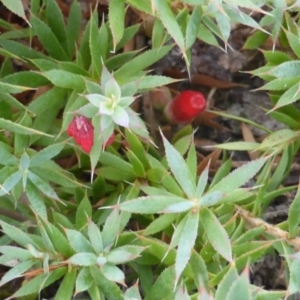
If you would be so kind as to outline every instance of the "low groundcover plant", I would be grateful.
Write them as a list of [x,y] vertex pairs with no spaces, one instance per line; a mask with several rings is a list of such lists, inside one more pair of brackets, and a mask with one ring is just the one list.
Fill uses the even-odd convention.
[[[21,0],[0,0],[3,5],[24,20],[23,29],[1,18],[0,53],[1,57],[0,82],[0,263],[0,299],[71,299],[75,297],[97,300],[129,300],[242,299],[273,300],[286,298],[300,292],[299,225],[300,192],[297,186],[285,186],[284,181],[299,150],[299,109],[293,105],[299,98],[298,67],[299,47],[298,12],[294,3],[281,4],[277,1],[206,1],[114,0],[91,7],[89,17],[83,20],[81,2],[75,1],[65,7],[61,0],[31,0],[25,14]],[[274,132],[247,119],[218,112],[214,114],[234,118],[263,129],[267,136],[262,142],[231,142],[215,146],[216,151],[201,160],[194,143],[195,131],[191,123],[197,115],[200,119],[208,108],[204,94],[190,89],[182,91],[173,98],[167,86],[178,81],[166,76],[153,74],[149,69],[176,46],[182,54],[190,79],[191,48],[197,39],[227,51],[232,23],[253,27],[255,31],[246,42],[245,48],[258,47],[257,36],[262,43],[266,35],[292,49],[291,56],[279,51],[264,51],[268,65],[251,72],[269,82],[262,88],[273,91],[271,116],[288,127]],[[252,265],[266,256],[280,254],[285,278],[282,290],[274,290],[254,285],[250,278]],[[150,134],[137,106],[149,90],[153,97],[167,97],[154,102],[177,132],[168,140],[160,129],[160,140]],[[261,219],[269,204],[277,197],[289,193],[293,199],[286,222],[270,224]],[[141,27],[139,22],[151,19],[151,48],[125,50]],[[258,154],[256,158],[235,168],[226,150],[243,150]],[[220,156],[221,164],[217,169],[213,167]]]

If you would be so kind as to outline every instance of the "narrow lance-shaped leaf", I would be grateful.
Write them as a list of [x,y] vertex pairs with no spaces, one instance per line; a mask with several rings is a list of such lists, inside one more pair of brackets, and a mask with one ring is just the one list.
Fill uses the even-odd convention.
[[1,286],[12,280],[13,280],[19,277],[25,272],[29,269],[35,264],[38,262],[34,260],[27,260],[17,264],[17,265],[5,273],[1,279],[0,283],[0,287]]
[[67,267],[61,267],[48,274],[44,274],[38,275],[29,281],[23,284],[19,290],[7,299],[7,300],[16,298],[28,295],[35,293],[37,294],[41,289],[42,288],[40,287],[45,288],[60,278],[66,273],[67,269]]
[[68,57],[66,53],[55,35],[51,29],[48,25],[38,18],[32,15],[31,18],[32,25],[34,29],[34,33],[38,36],[39,40],[42,44],[51,57],[55,58],[54,59],[66,61],[68,60]]
[[149,300],[160,299],[162,295],[168,295],[170,299],[174,299],[175,292],[174,289],[175,277],[175,273],[174,266],[172,266],[167,268],[163,271],[161,273],[149,291],[144,299],[145,300]]
[[300,221],[300,183],[299,183],[297,192],[293,201],[289,209],[288,218],[289,233],[289,237],[291,238],[295,237],[298,233],[298,228]]
[[69,55],[73,55],[76,45],[77,40],[81,30],[81,26],[82,22],[81,23],[82,17],[80,2],[74,1],[71,6],[67,24],[67,32],[68,32],[67,36],[69,48]]
[[75,289],[75,295],[79,293],[89,289],[93,283],[93,279],[90,273],[89,268],[82,268],[79,272],[76,280]]
[[24,9],[22,2],[22,0],[13,0],[15,1],[7,0],[1,0],[2,3],[12,12],[23,19],[30,25],[27,18],[26,17]]
[[74,268],[67,271],[57,291],[55,296],[55,300],[59,300],[62,299],[67,300],[72,299],[73,291],[74,293],[74,288],[76,280],[77,270],[78,269]]
[[184,38],[180,27],[176,20],[176,19],[170,7],[170,5],[167,1],[155,0],[151,3],[153,3],[159,18],[168,32],[173,38],[179,47],[183,54],[185,54],[185,51]]
[[115,52],[116,47],[118,42],[120,41],[123,36],[124,30],[125,10],[125,1],[123,0],[111,0],[109,3],[109,21],[113,37],[114,47],[113,51]]
[[61,142],[61,143],[54,144],[47,147],[38,152],[33,156],[31,158],[30,165],[31,167],[36,166],[43,163],[44,162],[51,159],[57,155],[61,152],[65,145],[65,142]]
[[254,176],[256,175],[259,170],[260,170],[267,160],[267,157],[263,157],[256,160],[254,160],[238,168],[232,172],[215,185],[209,190],[212,191],[219,191],[225,193],[229,193],[235,189],[243,185],[244,184]]
[[195,213],[191,212],[188,216],[188,217],[182,230],[178,246],[175,265],[176,278],[175,282],[177,283],[181,274],[185,268],[190,258],[192,250],[194,246],[197,235],[199,218],[199,214],[200,213],[196,212]]
[[149,196],[147,197],[141,197],[128,201],[124,202],[120,204],[120,209],[122,210],[131,212],[136,213],[149,214],[158,213],[162,211],[169,206],[180,202],[186,201],[186,199],[174,196]]
[[197,199],[201,197],[204,191],[208,181],[209,166],[209,162],[208,164],[199,177],[197,185],[196,190],[195,196]]
[[10,192],[13,187],[17,185],[17,184],[22,178],[22,172],[18,171],[14,173],[7,178],[6,179],[2,185],[0,185],[0,196],[2,196]]
[[75,230],[63,228],[66,234],[72,248],[77,252],[85,252],[94,253],[93,249],[91,244],[84,235],[80,232]]
[[45,181],[34,173],[30,171],[28,171],[28,177],[35,186],[45,195],[51,198],[61,202],[61,201],[56,193],[52,187]]
[[232,254],[230,242],[228,235],[224,228],[216,217],[208,208],[204,207],[202,207],[200,211],[200,221],[204,228],[206,233],[207,238],[215,250],[228,261],[232,261]]
[[196,188],[195,183],[188,167],[183,158],[175,148],[170,144],[166,138],[162,135],[168,163],[173,174],[179,184],[183,190],[190,199],[194,197],[195,195]]
[[60,8],[56,1],[51,0],[47,0],[46,3],[46,11],[47,23],[56,37],[62,47],[67,54],[69,50],[68,45],[67,33],[64,18],[64,17]]
[[227,295],[226,300],[237,299],[251,300],[253,299],[252,294],[252,288],[250,284],[249,279],[248,269],[246,266],[246,268],[239,277],[235,280],[231,286]]
[[0,224],[4,233],[10,237],[10,238],[21,246],[25,248],[28,244],[34,245],[36,246],[35,242],[34,242],[28,234],[20,229],[5,222],[0,220]]
[[97,256],[93,253],[85,252],[81,252],[74,255],[67,260],[67,262],[74,265],[83,266],[89,266],[96,265],[97,261]]
[[187,49],[191,47],[195,41],[196,39],[199,27],[199,24],[201,20],[201,7],[198,5],[194,7],[191,15],[188,21],[187,27],[186,30],[186,34],[185,49]]
[[42,135],[50,137],[52,137],[52,136],[43,132],[27,127],[11,121],[6,119],[0,118],[0,129],[5,129],[10,131],[11,132],[23,134],[27,135],[31,135],[35,134]]
[[136,246],[132,245],[125,245],[112,250],[108,253],[106,257],[108,262],[112,263],[116,265],[125,263],[131,261],[140,256],[141,252],[145,250],[145,247]]
[[235,265],[231,265],[229,270],[228,270],[226,274],[218,286],[215,296],[215,300],[223,300],[226,296],[232,285],[238,277],[238,273],[235,267]]
[[89,239],[94,249],[95,253],[99,254],[100,253],[103,251],[103,243],[101,233],[99,227],[93,222],[89,219],[88,220],[88,233]]
[[104,248],[109,246],[115,242],[119,234],[120,228],[120,216],[118,204],[112,211],[111,213],[106,220],[106,221],[103,228],[102,233],[103,244]]
[[26,86],[22,86],[8,83],[2,82],[0,82],[0,84],[1,92],[4,93],[15,94],[30,90],[30,89],[34,89],[33,88]]
[[81,201],[77,209],[76,214],[76,227],[79,231],[80,230],[87,225],[88,220],[89,219],[87,218],[92,216],[92,207],[90,202],[88,198],[86,192],[85,195],[83,199]]
[[90,28],[89,39],[89,43],[92,61],[92,69],[94,78],[100,78],[102,65],[101,58],[99,54],[100,49],[103,47],[103,43],[100,38],[100,34],[98,28],[98,14],[96,10],[95,10],[92,15],[90,21],[91,21]]
[[38,215],[47,220],[47,211],[45,203],[43,197],[41,197],[39,190],[29,181],[28,180],[26,187],[26,194],[28,198],[30,204],[32,208],[36,213]]

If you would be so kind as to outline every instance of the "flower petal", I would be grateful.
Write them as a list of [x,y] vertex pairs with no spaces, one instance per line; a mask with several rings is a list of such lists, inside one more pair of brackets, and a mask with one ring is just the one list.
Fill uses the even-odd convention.
[[118,84],[114,78],[115,77],[111,77],[105,85],[105,94],[107,98],[109,98],[113,99],[117,102],[119,101],[121,96],[121,92],[120,88]]
[[88,94],[83,96],[92,104],[97,107],[99,107],[101,103],[102,103],[106,101],[106,97],[102,95],[98,94]]
[[99,109],[99,113],[102,115],[112,115],[114,113],[115,109],[110,105],[106,102],[101,102],[103,103],[100,103]]
[[112,117],[115,123],[121,126],[128,128],[129,126],[129,117],[125,109],[119,106],[118,105],[115,109],[114,113],[113,113]]
[[132,104],[136,98],[134,97],[122,97],[119,101],[118,105],[124,108],[126,108]]

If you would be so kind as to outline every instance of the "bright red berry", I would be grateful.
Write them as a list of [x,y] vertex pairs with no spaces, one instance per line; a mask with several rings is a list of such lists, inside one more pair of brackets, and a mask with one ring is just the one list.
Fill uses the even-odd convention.
[[67,134],[75,139],[75,142],[81,146],[82,150],[88,153],[90,152],[92,147],[94,143],[94,128],[90,120],[83,116],[75,116],[69,126],[67,130]]
[[164,112],[167,119],[173,123],[177,123],[177,124],[190,122],[194,119],[196,115],[205,110],[206,106],[206,100],[203,94],[200,92],[189,90],[187,90],[182,92],[166,105]]

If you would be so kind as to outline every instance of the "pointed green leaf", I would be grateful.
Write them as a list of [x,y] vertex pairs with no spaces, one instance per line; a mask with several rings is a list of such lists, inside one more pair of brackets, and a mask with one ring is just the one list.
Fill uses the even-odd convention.
[[42,193],[50,198],[54,199],[58,201],[61,201],[55,191],[48,183],[38,176],[32,172],[30,171],[28,171],[28,177],[31,181]]
[[181,274],[185,268],[190,258],[192,250],[194,246],[197,235],[198,230],[199,214],[198,212],[195,213],[191,212],[188,216],[183,228],[181,234],[179,241],[178,246],[176,257],[175,267],[176,277],[176,283],[177,283]]
[[25,282],[18,291],[8,298],[7,299],[7,300],[12,299],[16,297],[20,297],[28,295],[37,293],[43,288],[45,288],[60,278],[66,273],[67,269],[67,267],[63,267],[56,269],[52,272],[49,274],[44,274],[38,275],[29,281]]
[[93,253],[86,252],[82,252],[74,255],[67,260],[67,262],[74,265],[83,266],[89,266],[96,265],[97,263],[97,256]]
[[105,57],[100,58],[102,57],[99,54],[100,49],[103,47],[103,42],[105,41],[101,41],[100,32],[99,34],[98,25],[98,14],[96,10],[95,10],[92,15],[90,21],[91,21],[89,37],[89,43],[92,61],[92,69],[94,77],[99,79],[101,74],[102,64],[102,63],[101,59],[105,60]]
[[219,191],[223,193],[229,193],[236,189],[244,184],[254,176],[256,175],[259,170],[260,170],[267,160],[267,158],[263,157],[258,159],[257,159],[250,162],[238,168],[232,172],[211,188],[210,191]]
[[150,196],[146,197],[140,197],[133,200],[127,201],[120,204],[120,209],[126,211],[130,211],[128,212],[147,214],[158,213],[162,211],[169,206],[173,204],[181,202],[186,201],[186,199],[174,196]]
[[161,273],[144,299],[145,300],[154,300],[161,299],[162,294],[163,295],[167,295],[170,297],[174,297],[169,299],[174,299],[175,292],[174,291],[175,275],[175,271],[173,266],[167,268]]
[[253,300],[252,293],[252,288],[251,288],[248,276],[249,275],[245,272],[243,272],[233,283],[227,295],[226,300],[237,299]]
[[191,47],[194,43],[196,39],[199,27],[199,25],[201,21],[201,7],[199,6],[195,6],[193,9],[192,13],[188,21],[186,32],[185,37],[186,35],[185,45],[185,49],[187,49]]
[[36,34],[45,49],[49,54],[49,55],[55,59],[59,60],[66,61],[68,60],[68,56],[55,35],[49,26],[41,20],[33,15],[31,17],[31,23],[34,30],[35,36]]
[[214,191],[216,192],[209,193],[200,198],[199,203],[200,206],[212,206],[218,203],[224,196],[224,194],[218,191]]
[[162,212],[163,213],[175,213],[184,212],[188,210],[191,210],[195,205],[196,204],[192,201],[186,201],[188,200],[173,204],[172,204],[165,208]]
[[81,268],[79,272],[76,280],[75,289],[75,295],[79,293],[87,290],[91,287],[93,283],[93,279],[91,274],[89,268]]
[[163,214],[157,218],[152,222],[150,224],[144,231],[143,234],[145,236],[154,234],[161,231],[165,229],[173,223],[173,221],[175,221],[177,217],[177,214]]
[[147,51],[142,54],[137,56],[117,70],[114,74],[115,78],[119,84],[123,84],[127,82],[130,77],[150,66],[157,61],[166,55],[173,47],[173,45],[168,45],[170,46],[162,46],[162,47],[158,49],[154,49]]
[[[56,37],[63,49],[64,49],[65,53],[69,53],[68,44],[67,33],[63,15],[56,1],[51,0],[47,0],[46,3],[46,13],[47,23]],[[78,20],[75,21],[78,22]]]
[[62,254],[63,256],[67,258],[74,254],[74,250],[71,248],[70,244],[64,234],[54,225],[50,223],[44,222],[44,220],[40,220],[44,225],[44,227],[54,247],[57,252]]
[[293,201],[289,209],[288,218],[289,233],[289,237],[292,238],[296,236],[299,232],[300,216],[300,185],[298,185],[298,189]]
[[13,1],[7,0],[1,0],[1,1],[4,5],[5,6],[12,12],[23,19],[29,24],[28,19],[26,17],[24,8],[22,2],[22,0],[16,0],[12,2]]
[[47,220],[47,209],[44,200],[41,196],[39,190],[29,181],[26,186],[26,194],[28,198],[30,204],[32,208],[36,213],[38,215]]
[[196,189],[196,191],[195,195],[196,199],[199,199],[202,195],[206,187],[208,181],[209,165],[210,164],[208,164],[199,177]]
[[19,277],[28,270],[35,264],[38,262],[35,260],[27,260],[17,264],[17,265],[5,273],[2,277],[0,282],[0,286],[1,286],[12,280],[13,280]]
[[102,231],[102,236],[103,244],[104,248],[105,248],[112,245],[116,240],[120,232],[120,217],[119,208],[120,207],[116,206],[106,220]]
[[45,133],[28,127],[22,125],[2,118],[0,118],[0,129],[5,129],[12,132],[27,135],[31,135],[35,134],[47,136],[51,137],[51,135]]
[[77,270],[78,269],[74,268],[67,271],[61,283],[60,284],[58,289],[55,295],[54,300],[71,300],[74,292],[75,282],[76,280]]
[[112,281],[107,279],[103,274],[100,269],[96,266],[91,266],[93,267],[90,267],[91,274],[95,283],[100,287],[100,289],[103,293],[107,299],[122,300],[124,300],[123,293],[115,282]]
[[157,75],[147,75],[138,80],[137,84],[138,90],[147,90],[154,89],[154,88],[170,84],[179,81],[175,79],[170,77],[169,77]]
[[20,247],[13,246],[9,246],[5,245],[6,246],[0,246],[0,253],[2,253],[4,255],[9,255],[20,261],[24,261],[29,259],[33,257],[32,256],[30,252],[26,249],[24,249]]
[[76,229],[79,230],[80,230],[87,225],[88,219],[88,218],[92,216],[92,207],[90,202],[87,196],[87,194],[86,193],[84,197],[81,201],[76,211]]
[[81,8],[79,2],[77,1],[73,1],[69,14],[67,25],[67,37],[69,48],[69,54],[72,56],[74,52],[76,45],[77,40],[79,36],[81,30],[82,18]]
[[117,267],[113,265],[107,264],[105,264],[101,269],[103,274],[108,280],[116,282],[121,284],[124,285],[125,276],[123,272]]
[[300,99],[300,85],[298,81],[297,83],[286,90],[280,97],[275,106],[275,109],[277,109],[286,105],[292,104],[293,103]]
[[192,252],[189,264],[191,267],[192,272],[193,276],[193,280],[194,280],[197,287],[198,288],[204,285],[204,286],[208,291],[209,289],[209,279],[207,267],[205,262],[201,256],[196,250],[192,249]]
[[6,179],[2,185],[0,185],[0,196],[2,196],[10,192],[18,183],[22,178],[22,172],[18,171],[14,173],[7,178]]
[[31,157],[30,166],[32,167],[37,166],[45,162],[46,161],[51,159],[57,155],[61,152],[65,145],[65,142],[61,142],[61,143],[54,144],[47,147],[38,152],[33,156]]
[[30,244],[36,246],[35,242],[32,239],[27,233],[20,229],[16,227],[6,223],[5,222],[0,220],[0,224],[2,228],[2,231],[7,235],[14,241],[24,248],[26,248],[26,246]]
[[126,290],[125,294],[124,295],[124,300],[142,300],[141,296],[139,292],[139,289],[138,284],[135,284],[135,285]]
[[224,277],[220,283],[217,289],[215,296],[215,300],[223,300],[227,296],[229,291],[233,284],[238,278],[238,273],[234,265],[232,264]]
[[231,262],[232,260],[232,254],[230,242],[228,235],[224,228],[216,217],[208,208],[204,207],[202,207],[200,211],[200,221],[204,228],[206,233],[207,238],[215,250],[228,261]]
[[66,234],[70,244],[73,249],[77,252],[87,252],[92,253],[94,252],[91,244],[84,235],[80,232],[75,230],[63,228]]
[[289,61],[281,64],[274,68],[273,68],[267,72],[267,75],[276,76],[274,77],[280,78],[291,77],[295,77],[300,76],[300,72],[299,68],[300,64],[300,61]]
[[125,1],[123,0],[111,0],[109,3],[109,13],[108,18],[109,16],[109,22],[113,37],[113,41],[114,47],[113,51],[115,52],[117,44],[121,39],[123,36],[124,31],[125,11]]
[[171,9],[170,4],[166,1],[154,0],[152,3],[154,6],[157,14],[164,26],[175,41],[176,43],[179,47],[183,54],[185,53],[184,51],[185,47],[184,38],[180,27],[176,20],[176,19]]
[[40,74],[44,76],[56,86],[69,89],[74,89],[79,91],[83,91],[85,88],[85,83],[83,77],[79,75],[69,72],[62,70],[49,70],[51,71],[46,71]]
[[189,169],[188,168],[183,158],[173,146],[169,143],[167,139],[163,136],[163,141],[166,153],[167,160],[171,170],[174,176],[181,187],[187,196],[188,198],[192,199],[195,195],[196,188],[195,183]]
[[103,251],[103,243],[101,233],[99,227],[93,222],[89,219],[88,220],[88,233],[89,239],[96,253],[99,254]]
[[136,246],[132,245],[125,245],[127,246],[122,246],[112,250],[108,253],[106,257],[108,262],[109,262],[116,265],[125,263],[131,261],[140,256],[141,252],[145,251],[145,247]]

